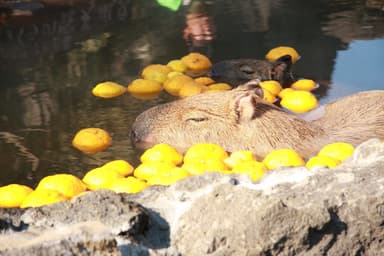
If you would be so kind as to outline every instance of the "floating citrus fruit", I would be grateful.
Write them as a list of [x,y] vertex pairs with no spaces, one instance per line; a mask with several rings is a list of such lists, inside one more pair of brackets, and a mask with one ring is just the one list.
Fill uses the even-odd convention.
[[189,148],[186,152],[184,156],[184,163],[191,162],[196,162],[196,160],[204,159],[208,160],[212,159],[216,159],[222,161],[227,158],[228,158],[228,154],[223,148],[218,145],[210,143],[197,143],[199,144],[195,144]]
[[139,78],[134,80],[128,85],[127,89],[129,93],[136,94],[152,94],[159,93],[163,88],[161,83],[157,81],[148,80]]
[[238,151],[232,152],[228,158],[224,159],[224,163],[231,168],[232,168],[238,164],[243,162],[255,160],[254,155],[252,151],[244,150],[240,151]]
[[328,156],[338,160],[342,162],[346,159],[351,156],[354,151],[354,146],[348,143],[340,142],[337,142],[329,144],[326,145],[319,151],[318,156]]
[[165,74],[166,77],[168,73],[172,71],[173,70],[169,67],[165,65],[161,64],[152,64],[147,66],[141,72],[141,76],[145,78],[147,77],[151,77],[152,75],[152,73],[159,74],[157,73],[161,73]]
[[104,150],[109,147],[112,141],[112,139],[109,134],[105,130],[98,128],[86,128],[77,132],[72,141],[72,145],[76,148],[85,153],[96,153]]
[[186,64],[186,65],[189,70],[196,71],[206,70],[210,68],[212,65],[212,64],[208,57],[200,53],[194,52],[192,52],[185,56],[180,59]]
[[128,162],[124,160],[114,160],[109,162],[108,162],[102,166],[102,168],[113,169],[120,173],[121,175],[126,176],[131,175],[133,172],[134,167]]
[[259,162],[255,160],[250,160],[248,161],[241,162],[237,164],[236,164],[232,170],[233,173],[246,174],[250,177],[253,182],[257,181],[262,178],[265,173],[267,170],[266,166],[261,162]]
[[24,185],[16,184],[11,184],[4,186],[0,187],[0,208],[7,208],[20,207],[20,206],[24,200],[33,190],[29,187]]
[[176,167],[172,169],[167,173],[163,172],[153,176],[150,176],[148,180],[148,184],[153,185],[169,185],[173,184],[178,181],[187,177],[191,175],[189,172],[183,168],[177,167]]
[[340,164],[340,161],[334,158],[327,156],[313,156],[307,161],[306,166],[308,169],[312,169],[314,167],[321,166],[331,168],[335,167]]
[[286,55],[290,55],[293,63],[298,62],[296,61],[300,59],[300,56],[296,50],[294,48],[286,46],[282,46],[271,49],[266,55],[266,59],[270,61],[275,61],[282,57]]
[[100,167],[91,170],[86,173],[82,180],[87,186],[90,190],[94,190],[102,188],[108,188],[111,183],[116,179],[121,178],[125,177],[124,176],[116,170],[107,168]]
[[112,82],[107,81],[107,82],[100,83],[95,86],[92,90],[92,93],[96,96],[104,98],[111,98],[119,96],[123,94],[127,91],[125,87],[119,84]]
[[164,89],[170,94],[174,96],[179,96],[179,92],[183,85],[189,82],[190,82],[194,80],[190,77],[182,74],[182,75],[175,76],[171,78],[170,78],[164,82]]
[[263,81],[259,82],[260,87],[261,87],[266,90],[267,90],[272,94],[275,96],[277,96],[280,92],[282,89],[282,87],[278,81],[270,80],[266,80],[268,81]]
[[172,71],[168,73],[167,76],[168,79],[165,81],[169,80],[169,79],[179,75],[183,75],[183,73],[175,71]]
[[298,90],[311,91],[318,88],[318,84],[314,81],[310,79],[302,79],[298,80],[291,85],[291,88]]
[[210,159],[206,158],[207,159],[201,158],[195,158],[186,162],[182,165],[182,168],[186,170],[192,175],[197,175],[202,174],[206,172],[212,171],[217,172],[222,172],[226,170],[228,170],[228,168],[224,163],[222,160],[213,158]]
[[214,83],[207,86],[208,91],[220,91],[229,90],[233,88],[229,85],[230,84],[225,83]]
[[281,90],[278,95],[278,97],[282,99],[283,98],[287,95],[295,91],[294,89],[290,88],[286,88],[282,90]]
[[166,144],[158,144],[148,149],[142,154],[140,158],[141,162],[158,161],[164,162],[168,162],[177,165],[183,162],[183,156],[174,148]]
[[210,85],[215,83],[215,82],[212,78],[204,76],[202,77],[198,77],[194,79],[197,82],[203,85],[207,85],[205,86]]
[[167,162],[145,162],[141,164],[134,170],[134,176],[137,178],[144,180],[148,180],[153,176],[159,175],[162,173],[169,173],[172,169],[176,167],[175,165]]
[[285,167],[292,166],[304,166],[305,164],[304,160],[303,160],[297,152],[291,149],[279,149],[271,152],[264,158],[263,162],[268,169],[272,169],[285,166]]
[[191,82],[188,82],[183,85],[180,89],[179,93],[179,97],[184,98],[197,94],[199,94],[205,91],[206,90],[205,86],[202,85],[192,80]]
[[185,63],[181,60],[172,60],[168,62],[167,65],[169,67],[174,71],[176,71],[182,73],[186,71],[187,67]]
[[148,187],[148,184],[144,181],[131,176],[124,178],[119,178],[112,181],[107,188],[117,193],[137,193]]
[[277,102],[276,101],[277,99],[275,95],[273,94],[268,90],[263,88],[263,99],[268,102],[271,103]]
[[298,113],[304,113],[309,111],[317,107],[318,105],[318,101],[314,95],[310,92],[306,91],[297,91],[299,90],[288,93],[282,99],[280,103],[283,107],[293,112]]
[[68,198],[63,195],[59,192],[55,190],[47,189],[40,189],[32,192],[26,196],[26,197],[20,206],[21,208],[32,207],[40,207],[40,206],[52,204],[58,202],[67,200]]
[[73,175],[69,174],[54,174],[56,175],[52,175],[44,177],[38,184],[35,190],[46,189],[55,190],[62,194],[63,195],[68,198],[71,198],[85,191],[86,190],[86,186],[80,179]]

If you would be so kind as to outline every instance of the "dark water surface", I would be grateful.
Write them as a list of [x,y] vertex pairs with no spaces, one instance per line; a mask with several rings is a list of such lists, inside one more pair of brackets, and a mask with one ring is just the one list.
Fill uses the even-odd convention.
[[[213,62],[237,58],[263,58],[268,50],[279,45],[293,46],[303,56],[293,69],[299,77],[314,79],[322,86],[316,93],[323,103],[354,92],[370,89],[384,89],[384,16],[382,1],[259,0],[229,1],[195,1],[191,4],[185,3],[176,11],[172,11],[151,0],[77,1],[74,6],[40,5],[36,4],[14,6],[14,15],[7,18],[9,5],[4,8],[0,21],[0,185],[16,182],[33,186],[44,176],[60,172],[71,173],[81,177],[92,168],[112,159],[124,159],[137,164],[137,155],[129,140],[129,129],[135,117],[148,107],[174,99],[164,93],[159,99],[145,101],[136,99],[127,94],[113,99],[99,99],[90,94],[92,87],[99,82],[110,80],[126,85],[137,76],[142,68],[151,63],[166,63],[170,60],[179,58],[191,51],[199,51],[209,56]],[[113,136],[113,144],[107,151],[92,155],[86,155],[71,147],[71,141],[76,131],[86,127],[98,127],[106,130]],[[203,35],[196,29],[197,24],[205,28]],[[186,30],[187,18],[192,28]],[[192,19],[197,12],[199,18]]]

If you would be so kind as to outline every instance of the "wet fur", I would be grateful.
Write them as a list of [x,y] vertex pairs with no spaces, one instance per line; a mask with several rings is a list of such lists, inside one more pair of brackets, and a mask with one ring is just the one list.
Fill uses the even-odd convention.
[[292,64],[290,55],[286,55],[273,62],[270,62],[265,60],[251,59],[243,59],[227,60],[219,62],[213,65],[209,74],[215,81],[221,82],[225,82],[235,86],[242,84],[251,80],[257,79],[261,81],[268,80],[275,80],[280,82],[284,86],[289,86],[294,80],[291,70],[291,66]]
[[286,112],[280,108],[266,102],[261,98],[262,90],[258,87],[248,85],[239,87],[230,91],[196,95],[180,100],[153,107],[138,116],[132,127],[133,142],[145,141],[148,146],[158,143],[167,143],[176,147],[182,151],[194,144],[203,142],[216,143],[230,152],[241,150],[252,150],[258,158],[262,158],[271,151],[280,148],[291,148],[296,150],[304,157],[308,157],[317,153],[321,147],[328,143],[340,141],[356,144],[374,137],[384,139],[384,90],[368,91],[354,94],[325,105],[324,116],[312,121],[307,121],[300,117]]

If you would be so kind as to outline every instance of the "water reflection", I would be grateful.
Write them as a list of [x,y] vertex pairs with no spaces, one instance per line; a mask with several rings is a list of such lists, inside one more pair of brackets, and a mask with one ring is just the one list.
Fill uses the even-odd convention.
[[[126,85],[138,75],[144,66],[154,63],[165,63],[172,59],[180,58],[190,51],[199,51],[206,54],[215,62],[226,59],[243,58],[262,58],[269,49],[279,45],[290,45],[298,50],[303,58],[293,67],[297,76],[314,79],[323,86],[317,92],[324,102],[342,95],[337,86],[344,83],[339,75],[342,70],[348,87],[357,89],[384,88],[381,76],[384,57],[368,61],[358,67],[351,64],[354,58],[358,59],[362,56],[354,52],[356,39],[370,39],[384,37],[384,26],[383,1],[353,1],[245,0],[240,3],[228,0],[214,1],[184,1],[175,12],[159,5],[154,1],[130,0],[96,1],[71,1],[74,6],[64,6],[69,1],[55,1],[62,4],[54,6],[44,1],[44,8],[34,9],[27,15],[10,16],[9,9],[0,9],[0,96],[0,167],[0,185],[12,182],[21,182],[32,185],[42,177],[50,173],[67,172],[81,176],[88,170],[108,160],[123,159],[137,161],[136,152],[131,146],[128,135],[131,123],[138,114],[149,107],[175,98],[163,93],[157,99],[143,100],[126,95],[115,99],[104,100],[93,97],[90,92],[93,86],[102,81],[111,80]],[[71,140],[75,132],[83,127],[99,127],[108,130],[114,139],[112,147],[107,151],[91,156],[85,155],[72,148]],[[358,48],[359,52],[372,48],[369,41]],[[375,76],[370,86],[363,82],[367,76]],[[352,53],[347,61],[340,62],[344,53]],[[382,40],[374,50],[384,52]],[[370,54],[378,54],[372,50]]]

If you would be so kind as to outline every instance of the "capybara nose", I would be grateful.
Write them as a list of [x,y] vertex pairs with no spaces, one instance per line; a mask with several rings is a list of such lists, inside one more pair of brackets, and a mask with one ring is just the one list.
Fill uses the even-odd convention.
[[140,140],[139,139],[137,133],[133,130],[130,131],[130,136],[131,142],[136,143]]

